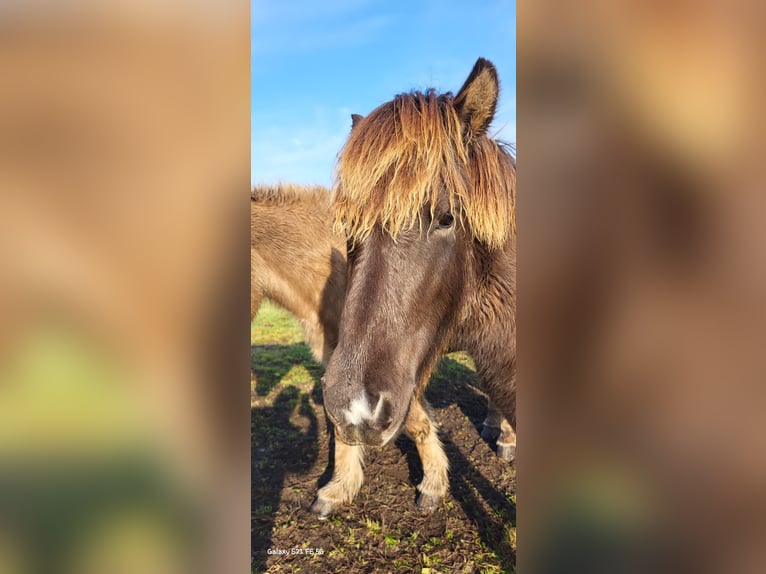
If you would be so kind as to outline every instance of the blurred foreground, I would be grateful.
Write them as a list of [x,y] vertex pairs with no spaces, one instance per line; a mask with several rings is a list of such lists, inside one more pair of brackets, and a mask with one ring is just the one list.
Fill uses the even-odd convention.
[[249,36],[247,3],[108,2],[24,3],[13,0],[0,7],[0,270],[0,572],[217,572],[246,570],[249,556],[249,443],[247,315],[247,193],[249,186]]
[[518,8],[519,226],[519,422],[519,529],[519,560],[522,570],[549,572],[766,572],[766,316],[766,164],[764,160],[764,4],[755,2],[605,2],[597,0],[569,4],[521,1]]

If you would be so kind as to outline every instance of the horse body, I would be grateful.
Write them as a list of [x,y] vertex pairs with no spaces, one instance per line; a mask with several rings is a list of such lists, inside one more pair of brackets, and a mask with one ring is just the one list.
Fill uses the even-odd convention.
[[321,187],[308,188],[290,185],[255,187],[251,193],[251,321],[257,312],[264,296],[288,310],[298,318],[309,346],[318,361],[326,363],[337,343],[338,335],[338,321],[344,302],[346,283],[346,243],[343,237],[333,233],[329,190]]
[[498,95],[498,77],[492,64],[480,58],[459,94],[406,93],[359,119],[341,153],[333,201],[336,223],[354,246],[348,256],[347,290],[336,351],[331,357],[323,381],[326,413],[336,428],[336,468],[333,480],[320,490],[312,510],[327,516],[338,504],[352,499],[361,485],[364,447],[386,445],[403,430],[414,440],[425,469],[418,504],[424,511],[433,509],[447,489],[447,460],[422,393],[443,351],[465,349],[474,357],[478,374],[492,400],[509,422],[500,436],[510,449],[515,447],[515,251],[515,163],[508,150],[485,135],[493,117]]

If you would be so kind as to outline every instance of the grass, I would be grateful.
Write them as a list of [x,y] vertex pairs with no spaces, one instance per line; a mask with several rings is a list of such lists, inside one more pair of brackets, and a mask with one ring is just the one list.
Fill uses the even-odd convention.
[[[298,323],[290,314],[269,301],[264,301],[256,319],[251,325],[251,369],[255,376],[251,384],[251,406],[263,406],[271,402],[274,393],[292,386],[300,393],[291,399],[295,404],[289,405],[295,407],[300,400],[300,394],[314,393],[323,369],[315,360],[309,348],[304,344],[302,331]],[[266,400],[257,400],[262,397],[270,397]]]
[[264,300],[256,318],[251,325],[251,345],[294,345],[303,342],[303,335],[299,325],[295,318],[289,313],[268,300]]

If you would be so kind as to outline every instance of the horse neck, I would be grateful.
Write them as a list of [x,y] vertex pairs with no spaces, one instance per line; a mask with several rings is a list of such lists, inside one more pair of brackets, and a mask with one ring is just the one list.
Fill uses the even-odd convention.
[[275,282],[274,289],[279,291],[279,295],[290,300],[283,305],[299,318],[304,319],[319,313],[328,296],[336,294],[329,291],[344,287],[346,268],[345,241],[338,238],[320,235],[319,230],[313,234],[309,233],[310,240],[294,241],[286,247],[284,241],[281,249],[270,252],[272,272],[281,279]]
[[285,207],[279,210],[259,210],[256,215],[259,226],[253,230],[252,248],[263,263],[263,268],[259,270],[263,277],[264,295],[294,315],[300,322],[307,340],[317,360],[326,360],[337,342],[337,326],[345,292],[346,249],[345,240],[332,234],[326,218],[320,209],[311,210],[308,203]]
[[338,323],[345,293],[345,258],[337,251],[328,247],[326,257],[332,261],[330,269],[320,271],[310,265],[302,265],[296,259],[288,263],[283,259],[278,270],[272,266],[267,272],[268,278],[264,295],[291,313],[299,320],[307,343],[318,361],[326,362],[337,344],[338,330]]
[[515,316],[516,302],[515,244],[511,242],[497,249],[491,250],[474,240],[469,249],[469,255],[466,259],[466,291],[458,331],[458,340],[461,332],[473,331],[477,324],[486,322],[489,318],[503,322],[512,321]]

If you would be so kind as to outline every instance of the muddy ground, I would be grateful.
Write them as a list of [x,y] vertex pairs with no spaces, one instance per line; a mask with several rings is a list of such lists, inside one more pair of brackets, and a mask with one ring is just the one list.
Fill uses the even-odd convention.
[[422,469],[413,443],[406,436],[381,449],[370,449],[366,458],[365,483],[353,503],[343,507],[329,520],[321,521],[308,512],[317,490],[332,476],[328,463],[333,446],[323,411],[320,379],[323,368],[314,361],[307,347],[300,342],[300,329],[286,313],[268,304],[254,321],[251,352],[252,460],[252,572],[356,573],[361,572],[417,572],[423,574],[454,572],[515,572],[515,471],[512,465],[495,457],[493,445],[480,438],[481,424],[486,413],[486,398],[479,388],[471,360],[461,353],[444,357],[427,391],[450,463],[450,492],[435,513],[424,517],[416,508],[416,484],[422,479]]

